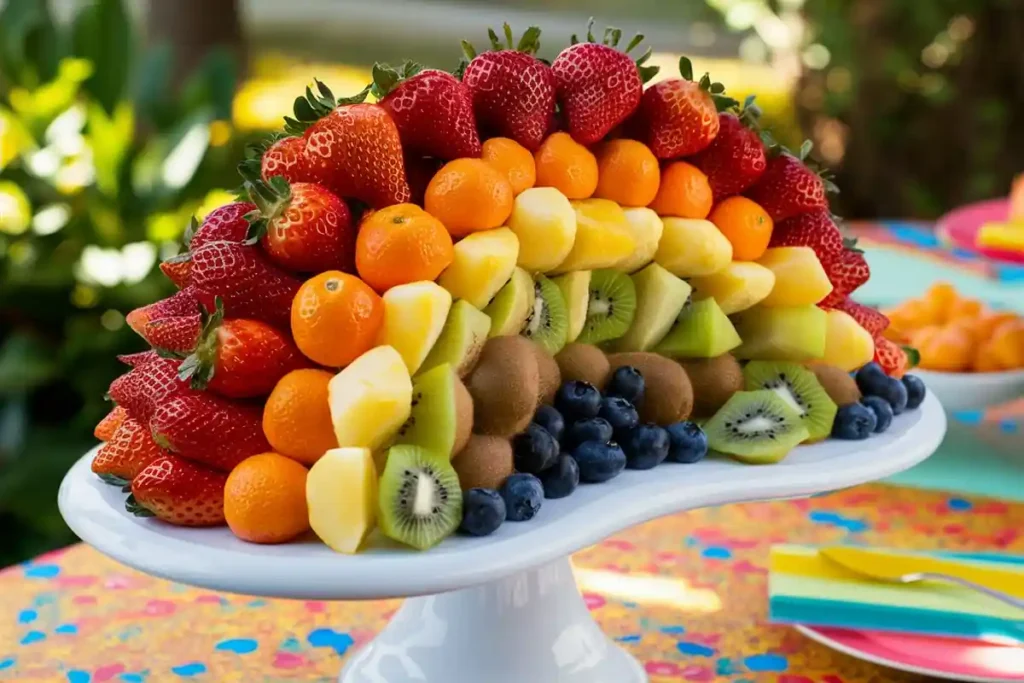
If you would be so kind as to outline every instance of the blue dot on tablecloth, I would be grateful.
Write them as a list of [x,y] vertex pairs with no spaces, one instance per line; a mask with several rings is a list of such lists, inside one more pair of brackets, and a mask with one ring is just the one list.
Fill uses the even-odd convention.
[[701,656],[711,656],[715,653],[714,649],[700,643],[684,641],[677,642],[677,648],[679,652],[686,655]]
[[193,662],[171,668],[171,672],[181,677],[191,677],[199,675],[206,672],[207,668],[204,664],[197,662]]
[[958,421],[971,426],[976,426],[981,424],[984,419],[984,412],[980,410],[961,410],[953,413],[953,418]]
[[21,645],[28,645],[45,640],[47,636],[44,632],[33,630],[26,633],[23,637],[20,642]]
[[31,623],[37,619],[38,614],[35,610],[27,609],[20,612],[18,616],[18,622],[22,624],[26,624]]
[[720,658],[716,663],[716,675],[721,676],[729,676],[734,673],[733,662],[728,658]]
[[256,651],[258,647],[258,642],[253,639],[246,639],[232,639],[221,641],[215,646],[215,650],[232,652],[238,654],[247,654]]
[[999,428],[1003,433],[1012,434],[1018,433],[1019,425],[1017,421],[1012,419],[1004,419],[999,421]]
[[892,235],[898,240],[926,248],[936,248],[941,246],[941,242],[933,232],[921,228],[912,224],[898,222],[886,223]]
[[301,651],[302,646],[298,639],[294,637],[288,637],[283,641],[279,647],[281,651],[296,653]]
[[119,675],[119,678],[122,683],[144,683],[144,678],[143,674],[137,673],[123,673]]
[[681,634],[685,633],[685,627],[678,625],[667,625],[661,627],[660,631],[665,634]]
[[630,634],[616,638],[617,642],[628,643],[636,643],[642,641],[642,636],[638,634]]
[[744,658],[744,664],[749,670],[755,672],[785,672],[788,668],[788,660],[783,656],[775,654],[759,654]]
[[719,546],[709,546],[702,551],[702,557],[709,559],[729,559],[733,556],[731,550],[725,547]]
[[26,567],[24,573],[25,577],[30,578],[50,579],[56,577],[62,571],[58,565],[48,564],[32,565]]
[[70,635],[74,635],[78,633],[78,629],[77,625],[73,624],[62,624],[55,628],[55,632],[59,634]]
[[87,671],[77,670],[72,670],[67,672],[67,679],[68,683],[89,683],[91,676]]
[[811,511],[808,515],[809,520],[817,524],[824,524],[833,525],[847,530],[851,532],[862,532],[868,530],[868,525],[860,520],[845,517],[837,513],[825,511]]
[[255,599],[248,602],[248,607],[255,608],[263,607],[268,604],[266,600],[262,599]]
[[15,658],[5,658],[0,660],[0,671],[11,668],[13,668],[16,662]]
[[948,507],[952,510],[963,511],[971,510],[973,508],[973,504],[969,501],[961,498],[950,498],[947,503]]
[[344,655],[347,650],[355,643],[352,637],[347,633],[338,632],[328,628],[322,628],[311,631],[307,636],[307,642],[314,647],[329,647],[335,650],[338,655]]

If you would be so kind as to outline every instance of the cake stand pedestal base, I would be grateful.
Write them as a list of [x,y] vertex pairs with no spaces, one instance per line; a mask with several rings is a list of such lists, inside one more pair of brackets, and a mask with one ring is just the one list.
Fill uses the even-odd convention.
[[577,587],[568,557],[551,563],[478,586],[437,595],[407,599],[386,628],[375,639],[355,654],[341,674],[340,683],[564,683],[645,683],[649,680],[638,662],[609,639],[593,619]]

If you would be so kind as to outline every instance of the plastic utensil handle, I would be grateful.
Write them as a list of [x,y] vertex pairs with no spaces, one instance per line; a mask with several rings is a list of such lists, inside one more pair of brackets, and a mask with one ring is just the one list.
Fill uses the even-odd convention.
[[1024,611],[1024,601],[999,591],[960,577],[946,574],[928,572],[916,573],[905,578],[917,577],[922,580],[933,580],[944,581],[954,583],[966,588],[971,589],[984,594],[1003,603]]

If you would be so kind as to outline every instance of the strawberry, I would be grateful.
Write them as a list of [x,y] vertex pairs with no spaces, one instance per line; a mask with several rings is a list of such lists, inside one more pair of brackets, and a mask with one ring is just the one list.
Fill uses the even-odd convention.
[[720,124],[718,109],[739,104],[723,95],[724,88],[721,84],[712,82],[707,73],[696,83],[693,79],[692,64],[688,58],[681,56],[679,64],[681,78],[667,79],[654,84],[644,92],[638,110],[627,125],[628,129],[648,145],[658,159],[671,159],[696,154],[708,147],[719,133]]
[[126,501],[126,509],[132,514],[142,517],[155,517],[172,525],[192,527],[220,526],[225,523],[223,507],[224,491],[227,475],[201,466],[173,455],[166,455],[151,462],[131,481],[131,494]]
[[160,263],[159,266],[164,275],[179,289],[183,289],[189,285],[191,280],[191,263],[187,260],[176,260],[173,256],[172,258]]
[[179,377],[189,380],[193,389],[208,389],[221,395],[233,398],[244,398],[268,395],[281,377],[289,372],[309,365],[288,335],[263,322],[241,319],[223,320],[223,308],[219,307],[213,314],[203,313],[200,333],[193,352],[185,358],[179,369]]
[[819,304],[825,308],[833,308],[867,281],[870,276],[870,269],[861,251],[854,249],[846,248],[838,254],[832,255],[827,258],[819,258],[829,280],[833,286],[833,291]]
[[293,135],[302,135],[306,141],[302,160],[323,182],[326,187],[340,197],[357,199],[376,209],[409,201],[410,193],[404,170],[401,139],[395,122],[382,106],[364,103],[369,86],[356,96],[338,101],[328,87],[317,81],[318,94],[307,88],[306,96],[296,99],[293,118],[286,118],[286,131]]
[[844,248],[844,239],[832,215],[826,210],[816,210],[789,218],[774,225],[769,247],[804,246],[812,248],[823,263],[831,256],[839,254]]
[[90,469],[106,482],[118,486],[123,486],[131,482],[138,473],[151,462],[167,453],[156,444],[147,425],[133,418],[126,418],[108,442],[102,446],[93,459]]
[[628,118],[640,103],[644,83],[657,73],[658,67],[643,66],[652,53],[650,49],[635,62],[627,54],[642,41],[643,35],[637,35],[622,52],[616,49],[622,35],[621,29],[606,28],[602,43],[596,43],[592,32],[593,18],[588,25],[587,42],[580,43],[574,34],[570,46],[561,51],[552,64],[551,69],[555,79],[557,97],[561,107],[567,130],[576,141],[584,145],[591,145],[601,140],[613,129]]
[[306,139],[300,136],[290,136],[269,140],[267,144],[256,147],[252,150],[259,154],[259,163],[260,177],[266,182],[276,176],[281,176],[289,183],[320,183],[324,181],[312,167],[308,166],[304,154]]
[[240,242],[245,240],[248,234],[249,224],[246,216],[256,210],[256,206],[249,202],[233,202],[222,206],[212,211],[199,224],[195,219],[185,233],[185,244],[191,250],[195,250],[212,241],[225,241]]
[[127,410],[121,406],[115,406],[94,428],[94,435],[98,440],[106,442],[110,440],[127,417]]
[[470,92],[477,123],[488,136],[499,136],[511,138],[532,152],[537,150],[554,125],[556,102],[555,78],[550,67],[534,56],[539,47],[540,28],[530,26],[514,48],[510,26],[504,25],[507,46],[501,44],[493,29],[488,31],[493,50],[477,54],[470,43],[462,41],[463,51],[468,62],[463,69],[462,81]]
[[[254,246],[236,242],[218,241],[208,243],[191,252],[193,283],[203,291],[211,292],[222,299],[225,310],[228,316],[260,320],[283,329],[289,329],[291,303],[301,283],[299,279],[281,270],[271,263],[260,249]],[[215,305],[207,306],[207,310],[215,310]]]
[[875,336],[875,345],[874,361],[880,365],[887,375],[900,379],[905,373],[909,365],[909,360],[907,354],[901,346],[882,336]]
[[159,354],[152,350],[149,350],[130,354],[117,355],[117,359],[124,364],[134,368],[145,364],[159,358]]
[[262,406],[241,402],[237,402],[208,393],[193,393],[170,397],[158,405],[150,422],[154,438],[158,444],[183,457],[217,470],[229,471],[247,457],[271,450],[262,430]]
[[466,157],[480,157],[481,149],[473,107],[472,95],[466,86],[450,73],[433,69],[424,70],[421,65],[406,61],[400,71],[379,63],[374,65],[372,73],[374,82],[371,92],[377,97],[379,104],[391,117],[398,129],[404,150],[416,154],[447,160]]
[[796,156],[784,151],[769,158],[765,172],[755,185],[747,190],[746,195],[765,209],[776,224],[799,214],[817,210],[827,210],[829,206],[827,191],[834,191],[835,187],[829,179],[825,178],[806,164],[805,159],[811,148],[808,140],[801,148],[800,155]]
[[867,331],[874,337],[880,336],[889,326],[889,320],[886,316],[876,309],[856,302],[847,298],[845,298],[832,308],[846,312],[857,321],[860,326]]
[[179,378],[178,371],[180,360],[172,358],[160,358],[135,368],[115,379],[108,388],[108,394],[115,403],[124,407],[128,415],[142,422],[149,420],[158,404],[166,398],[191,391],[187,383]]
[[214,308],[214,297],[201,288],[190,285],[169,297],[133,310],[127,314],[126,321],[130,328],[142,336],[145,327],[149,322],[165,318],[196,315],[200,306]]
[[690,161],[706,174],[716,202],[742,192],[757,182],[766,170],[767,164],[765,146],[761,138],[757,122],[759,111],[752,103],[753,98],[749,98],[739,114],[724,112],[719,115],[719,131],[713,142]]

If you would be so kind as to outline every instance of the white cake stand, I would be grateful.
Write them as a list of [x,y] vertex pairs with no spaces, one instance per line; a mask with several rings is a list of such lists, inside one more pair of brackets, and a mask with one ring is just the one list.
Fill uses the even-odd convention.
[[410,597],[379,636],[351,658],[341,675],[341,683],[637,683],[649,680],[638,662],[610,641],[591,617],[575,583],[568,555],[623,529],[666,514],[727,503],[807,495],[840,489],[882,478],[918,464],[936,450],[945,433],[946,421],[941,404],[929,394],[921,409],[898,416],[887,433],[859,442],[829,441],[799,448],[778,465],[753,467],[714,457],[693,465],[666,463],[651,471],[627,471],[609,483],[581,486],[571,497],[546,502],[531,522],[507,523],[489,538],[452,537],[428,552],[420,553],[378,541],[367,552],[354,556],[337,555],[315,540],[276,546],[253,545],[235,539],[227,529],[189,530],[131,516],[124,509],[122,494],[90,473],[88,453],[68,473],[58,494],[61,513],[77,535],[103,553],[131,567],[159,577],[219,591],[293,599],[353,600]]

